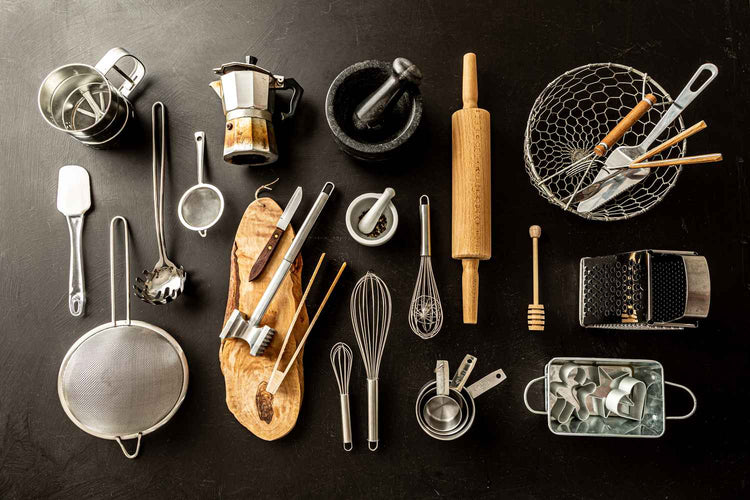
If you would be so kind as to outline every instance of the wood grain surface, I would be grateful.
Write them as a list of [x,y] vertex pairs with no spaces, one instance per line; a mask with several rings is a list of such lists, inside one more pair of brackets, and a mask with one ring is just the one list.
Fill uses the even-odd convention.
[[[748,175],[750,112],[750,6],[747,1],[622,1],[554,2],[542,0],[406,1],[374,0],[132,0],[127,2],[0,0],[0,449],[0,495],[1,499],[54,498],[521,498],[740,498],[748,496],[750,463],[745,413],[734,408],[750,386],[750,289],[750,179]],[[711,126],[687,140],[687,154],[723,153],[722,164],[684,168],[673,190],[646,215],[612,224],[587,221],[547,203],[530,183],[524,168],[523,137],[531,106],[550,80],[583,64],[609,61],[639,69],[676,96],[702,62],[716,63],[720,74],[682,114],[687,125],[704,120]],[[167,106],[169,144],[165,198],[165,230],[169,257],[189,272],[184,295],[170,305],[154,307],[132,298],[132,317],[162,327],[180,342],[190,366],[190,385],[183,405],[167,425],[147,437],[138,460],[126,460],[116,445],[81,432],[63,413],[56,391],[58,370],[65,353],[82,334],[109,319],[108,221],[116,214],[129,218],[133,277],[158,260],[151,200],[151,105],[159,99]],[[283,438],[269,443],[248,432],[226,406],[226,384],[217,354],[227,300],[231,250],[238,227],[257,187],[279,178],[270,196],[284,207],[298,185],[306,192],[292,224],[298,228],[325,180],[337,185],[302,251],[304,284],[321,252],[328,258],[315,283],[328,284],[344,259],[348,267],[304,348],[304,398],[295,427]],[[653,440],[564,438],[550,434],[543,416],[528,413],[521,396],[528,381],[544,374],[544,365],[554,356],[591,356],[657,359],[670,380],[687,385],[698,395],[698,413],[684,421],[668,421],[665,436]],[[577,325],[579,258],[645,248],[694,250],[707,257],[712,283],[711,313],[697,330],[670,333],[591,331]],[[421,68],[424,111],[420,127],[405,154],[381,165],[362,164],[338,150],[325,120],[325,94],[338,73],[357,61],[406,57]],[[478,325],[462,324],[460,264],[451,259],[451,113],[462,107],[462,55],[470,50],[478,55],[479,106],[492,113],[492,259],[480,263]],[[120,148],[96,152],[46,125],[36,106],[37,91],[44,77],[57,66],[77,62],[92,64],[115,45],[138,54],[148,70],[142,86],[132,94],[137,126]],[[246,54],[258,56],[260,66],[298,81],[305,89],[295,116],[274,126],[281,158],[272,166],[251,168],[229,165],[222,160],[226,116],[210,84],[220,64],[243,60]],[[479,358],[469,383],[502,367],[509,379],[477,399],[473,428],[457,441],[440,443],[424,434],[415,421],[414,400],[441,358],[456,367],[468,352]],[[351,327],[349,299],[353,284],[369,269],[386,281],[393,297],[393,321],[380,369],[379,451],[367,452],[366,378]],[[56,209],[57,171],[65,164],[81,165],[90,173],[93,203],[84,224],[83,251],[88,302],[84,317],[72,318],[67,303],[69,244],[66,220]],[[443,330],[434,338],[423,342],[408,329],[409,304],[419,267],[419,198],[424,193],[431,198],[432,263],[444,308]],[[352,241],[344,225],[348,203],[363,192],[379,192],[392,185],[400,224],[393,240],[378,248],[365,248]],[[180,196],[196,182],[194,131],[206,131],[206,181],[221,189],[226,203],[223,217],[203,238],[181,226],[176,211]],[[342,451],[339,397],[329,359],[330,346],[343,340],[355,351],[350,386],[353,452]],[[528,226],[543,226],[539,259],[546,327],[544,332],[528,332],[527,309],[532,292]],[[667,389],[667,413],[680,415],[692,404],[686,395]],[[307,311],[316,311],[326,287],[313,287]],[[544,405],[541,389],[529,394],[535,407]]]
[[[263,318],[262,324],[274,328],[277,332],[261,356],[252,356],[247,341],[236,339],[227,339],[220,345],[219,356],[226,385],[226,404],[239,422],[259,438],[269,441],[280,438],[289,433],[296,423],[302,401],[304,382],[302,351],[276,393],[271,395],[265,389],[284,340],[302,296],[301,282],[302,260],[301,254],[295,261]],[[248,205],[237,230],[230,259],[229,287],[224,324],[234,309],[238,309],[247,316],[251,315],[283,258],[294,236],[293,227],[288,227],[262,274],[253,281],[248,281],[250,269],[265,246],[269,234],[273,233],[283,209],[271,198],[261,198]],[[293,327],[282,361],[282,368],[286,366],[309,324],[307,309],[303,306]]]

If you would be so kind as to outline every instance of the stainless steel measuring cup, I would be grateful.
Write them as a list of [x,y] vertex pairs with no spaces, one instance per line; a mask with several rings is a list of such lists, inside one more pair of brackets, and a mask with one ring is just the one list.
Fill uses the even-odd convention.
[[[109,50],[95,66],[79,63],[64,65],[54,70],[44,78],[38,94],[38,106],[43,117],[53,128],[66,132],[84,144],[97,148],[109,147],[134,116],[134,109],[128,98],[145,76],[145,68],[141,61],[123,48],[117,47]],[[107,77],[113,70],[123,79],[123,83],[117,87]]]
[[198,232],[202,238],[206,236],[206,230],[215,224],[220,218],[224,209],[224,198],[219,189],[213,185],[203,182],[205,147],[205,133],[201,131],[195,133],[195,140],[197,155],[198,183],[185,192],[179,201],[178,214],[181,223],[187,228]]

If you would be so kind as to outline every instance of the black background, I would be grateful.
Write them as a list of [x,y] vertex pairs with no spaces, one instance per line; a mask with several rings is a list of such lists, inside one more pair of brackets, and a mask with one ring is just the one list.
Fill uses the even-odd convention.
[[[737,497],[747,490],[747,416],[741,408],[748,388],[747,290],[744,285],[742,240],[750,229],[750,199],[745,179],[748,130],[748,2],[688,2],[336,1],[210,2],[22,2],[0,1],[0,331],[0,496],[7,498],[47,496],[84,497],[498,496],[519,497]],[[683,115],[687,125],[705,119],[709,129],[690,139],[689,154],[723,152],[723,165],[688,167],[663,203],[631,221],[604,223],[587,221],[547,204],[530,185],[523,166],[522,141],[529,108],[546,83],[572,67],[609,60],[644,70],[675,96],[703,61],[717,64],[721,74]],[[237,423],[226,407],[217,351],[226,298],[231,243],[241,216],[259,184],[281,177],[271,196],[283,206],[298,184],[306,191],[295,227],[325,181],[334,181],[337,188],[304,250],[305,282],[320,251],[350,266],[305,349],[305,396],[297,426],[278,442],[262,442]],[[166,231],[170,256],[190,273],[185,295],[172,305],[157,308],[133,301],[133,317],[163,327],[180,341],[191,367],[187,399],[169,425],[146,437],[138,460],[126,460],[115,443],[97,439],[78,430],[63,413],[56,392],[57,370],[66,350],[86,331],[109,320],[108,223],[114,215],[125,215],[131,224],[133,275],[157,260],[151,205],[150,106],[156,99],[166,103],[170,136]],[[699,411],[689,420],[668,422],[666,435],[658,439],[568,438],[551,435],[542,416],[530,414],[523,406],[522,390],[553,356],[589,356],[655,359],[663,363],[667,379],[690,386],[698,396]],[[586,331],[577,325],[578,259],[642,248],[694,250],[708,258],[713,285],[710,317],[696,330],[675,333]],[[360,165],[337,149],[324,119],[324,98],[330,82],[345,66],[369,58],[391,60],[399,55],[412,59],[423,71],[424,118],[411,152],[384,165]],[[460,319],[460,264],[450,258],[450,114],[460,106],[461,55],[469,50],[478,53],[480,105],[492,113],[493,259],[480,265],[480,325],[463,326]],[[112,46],[124,46],[145,61],[148,80],[133,96],[142,129],[131,142],[116,150],[95,151],[48,127],[37,110],[36,94],[43,77],[55,67],[76,61],[93,64]],[[208,86],[214,67],[248,54],[258,55],[260,65],[298,80],[305,90],[297,117],[277,129],[282,159],[268,168],[231,167],[220,158],[224,122],[220,102]],[[351,382],[355,448],[349,455],[340,448],[338,397],[327,354],[334,341],[355,345],[348,314],[351,285],[369,268],[386,280],[394,297],[393,322],[380,373],[380,451],[366,452],[365,374],[357,350]],[[479,357],[475,378],[502,366],[510,379],[478,400],[475,426],[459,441],[440,443],[423,434],[414,418],[414,397],[440,357],[456,366],[467,351]],[[88,307],[84,318],[71,318],[67,308],[68,234],[64,217],[55,210],[57,171],[64,164],[80,164],[90,172],[94,203],[85,221],[84,248]],[[420,341],[407,327],[406,312],[418,266],[418,196],[431,196],[434,266],[446,314],[444,329],[434,340]],[[180,195],[196,181],[193,131],[207,131],[208,179],[222,190],[228,203],[222,221],[203,239],[181,227],[175,211]],[[344,226],[345,209],[355,195],[394,186],[401,223],[395,238],[383,248],[366,248],[353,243]],[[531,297],[529,224],[541,224],[542,299],[547,311],[547,330],[532,334],[526,330],[526,309]],[[689,410],[688,397],[669,389],[667,412],[675,415]],[[307,307],[313,311],[323,293],[316,289]]]

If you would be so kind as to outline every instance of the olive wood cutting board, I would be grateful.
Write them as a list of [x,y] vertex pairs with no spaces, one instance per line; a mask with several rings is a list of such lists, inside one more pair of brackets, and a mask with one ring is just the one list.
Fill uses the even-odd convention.
[[[265,314],[262,323],[276,329],[276,334],[261,356],[251,356],[248,344],[242,339],[226,339],[220,347],[219,354],[221,369],[225,379],[227,406],[241,424],[261,439],[270,440],[279,439],[291,431],[297,421],[304,389],[302,351],[274,396],[264,390],[288,329],[302,296],[301,276],[302,270],[301,254],[296,259]],[[291,243],[294,233],[291,225],[287,228],[270,260],[258,278],[251,282],[248,278],[251,268],[273,231],[283,211],[271,198],[260,198],[248,206],[238,227],[231,254],[228,300],[224,320],[224,324],[234,309],[238,309],[247,316],[252,313]],[[284,369],[309,323],[307,308],[303,306],[286,348],[280,369]]]

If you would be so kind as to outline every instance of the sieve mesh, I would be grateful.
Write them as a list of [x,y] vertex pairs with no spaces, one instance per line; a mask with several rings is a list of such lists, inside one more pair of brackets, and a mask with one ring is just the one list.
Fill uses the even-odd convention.
[[181,356],[168,339],[154,329],[133,322],[132,324],[105,328],[88,337],[69,354],[61,372],[61,396],[74,417],[88,432],[108,437],[127,436],[146,431],[162,421],[180,403],[184,384],[184,374]]
[[[590,161],[582,162],[581,168],[574,168],[551,179],[549,177],[575,162],[590,155],[593,149],[642,98],[644,94],[651,93],[657,98],[657,103],[613,146],[612,150],[621,145],[635,146],[644,140],[671,102],[669,94],[649,76],[629,67],[610,63],[585,65],[567,72],[548,84],[533,105],[527,124],[524,145],[524,156],[526,169],[532,183],[549,202],[566,209],[567,199],[575,190],[584,175],[582,188],[592,184],[598,172],[604,165],[606,157],[596,157],[587,175],[584,170]],[[657,204],[673,186],[680,172],[679,167],[665,167],[652,170],[644,180],[594,211],[587,213],[578,213],[574,202],[567,210],[589,219],[602,220],[626,219],[644,212]],[[685,152],[685,140],[654,156],[651,160],[681,157]],[[684,129],[684,122],[679,118],[669,126],[660,139],[675,135]]]
[[187,195],[181,208],[181,213],[186,223],[193,227],[206,227],[213,223],[220,217],[222,209],[222,202],[217,192],[210,188],[206,187],[200,187],[193,190]]

